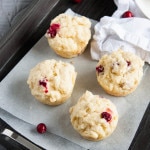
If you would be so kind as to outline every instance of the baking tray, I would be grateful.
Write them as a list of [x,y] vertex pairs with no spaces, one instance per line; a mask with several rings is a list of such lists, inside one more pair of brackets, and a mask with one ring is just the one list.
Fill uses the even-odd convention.
[[[60,9],[52,13],[54,15],[49,15],[49,18],[51,18],[58,14],[62,11],[66,10],[67,7],[71,6],[78,12],[84,15],[90,16],[92,18],[91,16],[93,16],[94,20],[96,17],[96,19],[101,17],[104,15],[111,15],[115,8],[114,4],[112,2],[112,7],[111,9],[107,7],[108,2],[106,0],[105,2],[102,0],[98,2],[98,6],[95,2],[94,9],[92,9],[86,13],[85,9],[86,11],[91,5],[91,1],[89,0],[87,4],[88,5],[83,5],[86,3],[82,3],[79,8],[79,6],[69,5],[71,4],[67,1],[59,3],[61,4],[59,5],[63,7],[58,7],[62,9],[60,11]],[[46,26],[42,26],[41,32],[37,37],[32,36],[33,41],[28,40],[21,46],[20,46],[18,50],[20,50],[19,55],[13,55],[16,57],[10,57],[14,59],[9,59],[12,61],[8,61],[6,62],[10,62],[5,65],[5,66],[1,68],[3,72],[3,76],[1,76],[1,80],[10,70],[13,66],[9,65],[11,64],[15,65],[22,57],[33,45],[44,33],[43,31],[47,28]],[[146,138],[148,134],[149,136],[149,132],[146,132],[148,128],[148,124],[147,122],[149,122],[148,117],[149,116],[147,112],[148,112],[149,108],[149,106],[145,114],[146,117],[143,118],[141,125],[136,134],[136,138],[134,138],[133,143],[132,143],[130,148],[133,149],[137,147],[139,147],[140,143],[141,140],[139,139],[143,139],[146,134]],[[6,43],[2,42],[6,49],[8,49],[13,41],[9,39],[8,43],[8,46]],[[101,12],[99,14],[95,13],[92,13],[97,9],[101,8]],[[48,27],[47,19],[41,21],[44,23],[42,25],[46,22]],[[29,48],[28,46],[24,46],[28,43],[29,43]],[[101,3],[102,5],[100,6],[99,4]],[[34,9],[34,13],[36,12]],[[15,62],[14,64],[14,60],[16,60]],[[142,122],[146,122],[146,126],[145,123]],[[145,140],[143,141],[147,141],[149,140]],[[37,33],[39,33],[38,32],[36,29]],[[34,34],[35,32],[31,33]],[[11,43],[9,43],[10,40]],[[4,48],[2,47],[1,47],[2,49]],[[28,38],[29,39],[32,37]],[[0,55],[3,56],[5,55]],[[140,124],[140,119],[139,122]],[[145,145],[147,144],[142,144]],[[98,12],[97,10],[96,12]],[[38,27],[40,27],[39,25]],[[39,34],[35,34],[37,35]],[[21,49],[22,47],[22,51]],[[23,51],[24,49],[24,53]],[[147,137],[146,139],[148,139]],[[137,144],[138,142],[139,144]],[[62,5],[63,4],[65,5]],[[130,142],[131,144],[131,141]]]

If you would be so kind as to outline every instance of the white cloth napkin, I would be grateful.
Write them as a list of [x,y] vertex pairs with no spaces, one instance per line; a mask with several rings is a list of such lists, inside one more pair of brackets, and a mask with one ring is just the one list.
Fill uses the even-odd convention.
[[[94,29],[95,31],[92,42],[91,43],[91,55],[92,59],[97,60],[98,60],[102,57],[101,56],[107,53],[120,49],[120,48],[126,51],[130,51],[136,54],[142,58],[142,59],[150,64],[150,20],[144,16],[144,15],[141,11],[136,4],[134,0],[114,0],[115,4],[117,5],[117,9],[111,17],[106,16],[102,17],[98,23],[96,24]],[[121,16],[124,12],[129,10],[133,13],[135,17],[129,18],[121,18]]]

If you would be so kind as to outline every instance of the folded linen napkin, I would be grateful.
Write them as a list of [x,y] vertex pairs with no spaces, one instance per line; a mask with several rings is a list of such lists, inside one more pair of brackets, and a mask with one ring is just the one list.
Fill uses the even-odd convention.
[[[111,17],[106,16],[102,17],[98,23],[96,24],[94,29],[95,31],[92,42],[91,43],[91,55],[92,59],[97,60],[103,55],[110,52],[120,49],[120,48],[126,51],[130,51],[136,54],[142,58],[142,59],[150,64],[150,20],[144,16],[144,15],[138,7],[135,1],[133,0],[114,0],[115,4],[117,5],[117,9]],[[134,15],[134,17],[130,18],[121,18],[122,14],[126,11],[130,10]]]

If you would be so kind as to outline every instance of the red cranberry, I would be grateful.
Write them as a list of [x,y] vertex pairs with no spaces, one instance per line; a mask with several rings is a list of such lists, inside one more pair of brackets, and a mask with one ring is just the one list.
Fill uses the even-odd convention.
[[56,36],[57,32],[60,27],[60,24],[51,24],[51,25],[47,31],[47,34],[50,34],[51,38],[54,38]]
[[79,3],[83,1],[82,0],[71,0],[75,3]]
[[110,113],[106,112],[102,112],[101,115],[102,119],[103,117],[108,123],[112,118],[112,117]]
[[104,67],[101,65],[97,67],[96,66],[96,70],[99,74],[100,73],[104,71]]
[[127,66],[130,66],[131,64],[131,62],[129,61],[125,61],[127,62]]
[[44,80],[41,81],[40,79],[39,84],[42,85],[44,87],[48,86],[47,85],[46,81]]
[[39,80],[39,85],[43,86],[45,89],[45,93],[47,93],[48,92],[47,83],[48,80],[46,79],[42,79],[44,80]]
[[127,18],[134,17],[133,13],[131,11],[127,11],[123,13],[122,18]]
[[45,124],[43,123],[41,123],[37,125],[37,132],[41,133],[41,134],[46,132],[47,128]]

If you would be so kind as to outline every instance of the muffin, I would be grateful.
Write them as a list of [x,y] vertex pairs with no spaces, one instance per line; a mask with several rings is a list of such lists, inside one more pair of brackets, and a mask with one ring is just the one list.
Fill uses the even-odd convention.
[[73,16],[65,14],[60,14],[52,20],[50,26],[45,35],[46,35],[49,44],[52,49],[59,55],[66,58],[70,58],[75,57],[83,53],[91,37],[91,32],[90,27],[91,29],[91,23],[89,19],[83,16]]
[[74,66],[69,63],[64,62],[60,61],[57,61],[53,59],[51,60],[47,60],[43,61],[38,64],[32,69],[31,69],[27,82],[31,91],[31,94],[39,101],[45,104],[52,105],[58,105],[63,103],[71,96],[74,86],[77,74],[75,71],[75,70]]
[[118,122],[118,113],[116,108],[114,104],[109,100],[105,98],[103,98],[98,95],[93,95],[90,91],[86,91],[79,99],[76,105],[72,106],[70,109],[70,116],[72,125],[77,132],[84,138],[88,140],[97,141],[104,139],[112,134],[116,127]]
[[112,54],[105,55],[100,59],[96,67],[96,72],[97,80],[100,85],[108,94],[116,96],[125,96],[131,93],[136,89],[140,82],[142,78],[143,74],[143,69],[144,63],[141,59],[141,58],[130,52],[126,52],[122,50],[118,50],[111,53]]

